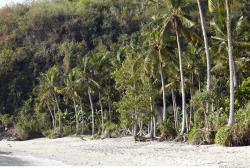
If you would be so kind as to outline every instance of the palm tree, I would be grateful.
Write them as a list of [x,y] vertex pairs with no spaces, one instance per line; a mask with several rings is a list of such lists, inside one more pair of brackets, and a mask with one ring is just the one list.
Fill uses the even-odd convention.
[[70,71],[67,76],[66,76],[64,81],[65,85],[64,90],[64,98],[73,101],[73,105],[75,114],[76,128],[76,134],[80,133],[79,132],[79,117],[78,111],[79,111],[77,103],[77,99],[80,99],[80,97],[77,92],[77,87],[79,86],[77,82],[78,78],[79,70],[78,68],[75,68],[71,70]]
[[[57,127],[57,123],[56,119],[57,114],[61,112],[59,105],[58,91],[59,93],[60,91],[60,90],[57,83],[57,80],[59,73],[58,67],[54,66],[47,71],[47,73],[42,73],[40,80],[39,90],[39,94],[41,98],[42,103],[46,105],[52,118],[53,128],[55,128]],[[61,130],[61,123],[59,120],[59,130]],[[53,109],[53,113],[52,111]]]
[[[197,2],[199,10],[200,19],[202,30],[204,41],[205,50],[207,65],[207,92],[211,91],[210,90],[211,84],[211,61],[210,63],[211,59],[209,53],[208,38],[207,39],[206,27],[204,18],[202,9],[200,0],[197,0]],[[206,108],[206,114],[208,114],[209,110],[209,104],[207,101]]]
[[[163,23],[162,33],[166,31],[166,29],[170,29],[170,28],[175,32],[178,51],[179,62],[179,66],[181,82],[182,103],[182,123],[181,134],[185,133],[184,132],[187,127],[186,122],[187,117],[186,108],[185,87],[184,81],[183,66],[182,55],[182,51],[180,37],[182,35],[187,38],[191,40],[195,43],[199,42],[200,38],[192,31],[189,29],[194,26],[194,22],[193,22],[185,16],[183,11],[182,8],[184,7],[185,3],[182,2],[184,1],[174,0],[166,0],[166,5],[168,12],[163,18],[164,22]],[[163,33],[161,34],[164,36],[167,34]]]
[[234,106],[234,67],[233,54],[232,50],[233,48],[232,43],[232,39],[231,22],[231,14],[230,3],[232,3],[228,0],[224,0],[226,1],[227,20],[227,29],[228,47],[228,52],[229,62],[230,80],[230,102],[229,117],[228,124],[229,126],[233,125],[235,121]]
[[91,111],[92,127],[92,135],[94,134],[95,130],[95,114],[94,105],[92,97],[92,88],[97,88],[98,90],[100,89],[100,85],[93,79],[90,76],[87,72],[87,67],[88,61],[87,57],[86,60],[84,57],[83,62],[83,70],[79,70],[79,77],[78,82],[83,83],[86,85],[87,89],[87,91],[89,99]]
[[[162,55],[163,45],[161,42],[159,34],[158,29],[157,29],[150,35],[152,39],[151,38],[150,46],[156,51],[154,52],[149,54],[147,58],[151,63],[151,68],[155,66],[159,66],[159,67],[155,69],[158,69],[159,71],[161,83],[162,99],[163,108],[162,113],[162,119],[165,120],[166,116],[166,98],[165,87],[164,74],[163,69],[165,65],[164,64],[166,63],[164,63]],[[154,55],[153,59],[152,56],[152,55]],[[150,70],[153,71],[153,69]],[[155,74],[150,74],[153,75]]]

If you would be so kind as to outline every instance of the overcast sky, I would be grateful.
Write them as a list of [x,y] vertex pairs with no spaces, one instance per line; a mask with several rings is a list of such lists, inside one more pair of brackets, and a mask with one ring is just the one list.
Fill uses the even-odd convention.
[[5,6],[6,4],[17,3],[21,3],[26,1],[24,0],[0,0],[0,6]]

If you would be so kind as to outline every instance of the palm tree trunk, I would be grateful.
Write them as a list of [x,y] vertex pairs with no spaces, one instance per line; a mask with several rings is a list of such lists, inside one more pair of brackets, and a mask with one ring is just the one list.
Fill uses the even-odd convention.
[[112,117],[111,110],[112,106],[111,105],[111,100],[109,94],[108,97],[108,106],[109,110],[108,108],[109,114],[109,120],[112,121]]
[[102,133],[104,130],[104,121],[103,108],[101,98],[101,94],[99,90],[99,102],[101,115],[102,129]]
[[162,113],[163,117],[163,120],[165,120],[166,116],[166,103],[165,90],[165,86],[163,72],[162,61],[160,64],[160,74],[161,78],[162,90],[162,97],[163,101],[162,99],[163,103],[163,115]]
[[[211,71],[210,73],[211,67],[211,62],[210,64],[211,59],[209,53],[208,40],[207,36],[205,23],[203,14],[201,5],[200,0],[197,0],[197,2],[199,10],[201,24],[203,35],[204,40],[205,50],[207,65],[207,89],[208,93],[210,91],[211,83]],[[209,102],[207,102],[206,105],[206,112],[208,116],[209,110]]]
[[89,86],[88,89],[88,94],[91,107],[91,111],[92,125],[92,135],[93,135],[95,131],[95,127],[94,114],[94,109],[93,102],[91,94],[91,90]]
[[[153,127],[153,117],[151,117],[150,126],[150,137],[153,138],[154,136],[153,130],[154,132]],[[153,112],[153,107],[152,98],[150,95],[150,110],[152,114]]]
[[82,127],[81,125],[82,128],[81,129],[82,135],[84,132],[84,126],[83,113],[83,109],[82,100],[80,97],[80,101],[81,113],[81,120],[82,118],[81,123]]
[[175,128],[179,127],[178,126],[178,119],[177,112],[176,101],[176,97],[173,89],[171,89],[172,99],[172,104],[173,108],[174,118]]
[[78,134],[79,130],[79,122],[78,124],[79,120],[78,122],[78,116],[77,111],[76,102],[74,96],[73,97],[74,108],[75,114],[76,128],[76,134]]
[[179,62],[180,74],[181,80],[181,84],[182,100],[182,121],[181,134],[184,134],[186,126],[185,127],[186,123],[185,125],[186,119],[186,115],[187,117],[186,112],[185,92],[184,79],[183,70],[182,59],[181,48],[179,36],[179,32],[176,28],[177,45],[178,45]]
[[226,0],[226,4],[227,18],[227,29],[228,47],[228,52],[229,62],[230,80],[230,104],[229,117],[228,124],[229,126],[233,125],[235,121],[234,110],[234,64],[232,50],[232,40],[231,23],[231,16],[229,0]]
[[52,120],[53,130],[55,127],[55,119],[53,115],[52,111],[48,103],[46,101],[46,104],[49,110]]
[[156,137],[156,119],[154,115],[153,118],[153,137]]

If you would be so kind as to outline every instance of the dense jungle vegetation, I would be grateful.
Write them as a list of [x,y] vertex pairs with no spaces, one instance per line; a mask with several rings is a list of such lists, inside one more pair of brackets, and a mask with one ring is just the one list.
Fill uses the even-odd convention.
[[75,134],[92,134],[94,139],[101,136],[108,137],[118,135],[137,135],[154,138],[159,136],[164,139],[186,139],[195,144],[216,143],[229,146],[250,144],[250,12],[250,2],[246,0],[233,1],[228,0],[100,0],[42,0],[0,8],[0,120],[5,132],[12,129],[21,140],[42,136],[57,137]]

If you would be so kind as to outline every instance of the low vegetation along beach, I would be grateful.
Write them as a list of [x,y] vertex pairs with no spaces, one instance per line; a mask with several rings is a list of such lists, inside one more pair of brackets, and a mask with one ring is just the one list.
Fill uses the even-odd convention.
[[22,3],[14,3],[4,6],[0,0],[0,144],[0,165],[112,165],[123,166],[128,165],[197,166],[250,166],[250,11],[250,0],[28,0]]
[[[186,143],[170,142],[159,142],[155,141],[145,142],[135,142],[133,137],[114,138],[110,138],[102,140],[91,140],[86,137],[84,141],[78,137],[67,137],[63,138],[57,139],[50,140],[52,139],[43,138],[25,141],[16,142],[0,141],[0,149],[6,152],[11,152],[12,155],[35,156],[33,157],[43,159],[39,162],[43,165],[85,165],[96,166],[101,165],[108,166],[112,165],[119,166],[119,165],[126,166],[165,166],[163,165],[172,166],[237,166],[250,166],[250,147],[241,147],[227,148],[216,145],[209,145],[197,146]],[[31,164],[35,165],[39,164],[33,158],[33,164],[31,159]],[[25,160],[25,157],[21,158]]]

